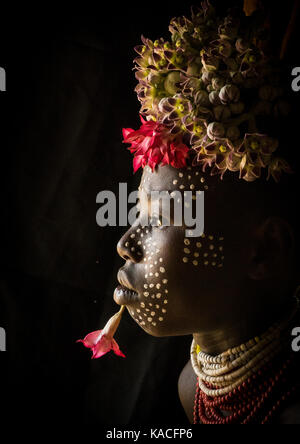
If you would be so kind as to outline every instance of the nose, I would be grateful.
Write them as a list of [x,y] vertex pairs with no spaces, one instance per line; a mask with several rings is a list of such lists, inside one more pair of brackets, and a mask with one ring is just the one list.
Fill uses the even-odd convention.
[[133,262],[137,263],[141,261],[143,256],[141,244],[138,244],[136,240],[135,239],[134,230],[130,229],[122,236],[117,245],[117,251],[118,253],[125,261],[130,260]]

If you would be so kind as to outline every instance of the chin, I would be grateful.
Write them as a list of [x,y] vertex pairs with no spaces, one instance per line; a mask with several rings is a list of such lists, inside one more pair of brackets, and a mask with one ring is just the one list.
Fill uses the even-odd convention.
[[176,336],[176,334],[164,326],[162,325],[154,327],[155,326],[140,325],[139,323],[139,325],[147,334],[152,336],[155,337],[163,337]]

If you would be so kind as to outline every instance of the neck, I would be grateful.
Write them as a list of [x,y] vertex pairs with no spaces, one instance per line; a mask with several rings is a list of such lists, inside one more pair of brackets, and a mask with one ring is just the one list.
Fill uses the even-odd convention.
[[193,335],[195,342],[199,345],[201,350],[206,353],[212,355],[218,355],[229,349],[237,346],[245,342],[254,337],[259,336],[263,333],[274,323],[281,320],[285,314],[289,312],[295,301],[291,300],[290,302],[285,302],[284,306],[280,306],[272,310],[268,309],[264,310],[260,310],[256,313],[252,315],[247,314],[247,317],[241,317],[238,319],[232,319],[220,328],[207,332],[195,332]]

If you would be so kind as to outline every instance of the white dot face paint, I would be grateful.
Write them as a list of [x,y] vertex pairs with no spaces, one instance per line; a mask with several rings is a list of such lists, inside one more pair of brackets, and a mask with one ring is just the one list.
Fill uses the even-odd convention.
[[[146,272],[144,275],[145,279],[143,286],[144,290],[141,295],[142,299],[139,304],[138,308],[130,310],[132,316],[140,325],[150,329],[158,325],[157,321],[160,319],[160,324],[162,323],[168,311],[164,307],[164,313],[162,310],[162,306],[166,306],[167,302],[166,298],[168,291],[167,286],[168,280],[162,276],[166,273],[166,269],[163,265],[164,260],[160,253],[157,243],[151,236],[151,232],[154,228],[145,227],[139,226],[129,237],[130,241],[126,243],[126,247],[130,249],[130,251],[134,253],[137,247],[143,251],[144,256],[141,265],[142,263]],[[153,304],[154,300],[157,301],[155,305],[155,310],[153,310]],[[166,296],[162,302],[162,297],[163,293]]]
[[[186,264],[190,263],[195,267],[203,265],[206,267],[209,266],[218,268],[222,268],[224,264],[224,260],[225,256],[223,255],[224,245],[223,247],[224,240],[223,236],[206,235],[204,232],[201,237],[203,241],[199,242],[197,239],[191,238],[189,239],[185,238],[183,242],[182,255],[182,262]],[[190,246],[187,249],[186,245]]]

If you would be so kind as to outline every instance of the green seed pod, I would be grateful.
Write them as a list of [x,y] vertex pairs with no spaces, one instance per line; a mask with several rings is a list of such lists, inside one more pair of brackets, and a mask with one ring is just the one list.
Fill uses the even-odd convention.
[[240,97],[240,92],[239,88],[235,85],[228,84],[224,86],[223,86],[221,90],[220,91],[219,96],[222,103],[222,104],[226,104],[232,102],[238,102]]
[[215,139],[224,137],[225,133],[225,130],[224,125],[218,122],[213,122],[208,125],[207,130],[208,137],[213,140]]
[[231,103],[229,106],[230,109],[233,115],[234,113],[235,115],[243,113],[245,106],[243,102],[238,102],[236,103]]
[[240,136],[240,131],[238,127],[236,126],[232,126],[228,128],[226,132],[226,137],[233,141],[236,141]]
[[215,107],[214,106],[213,113],[214,111],[214,115],[217,121],[224,121],[230,118],[231,116],[231,112],[229,106],[219,105]]
[[197,92],[195,96],[195,104],[198,105],[203,106],[205,107],[210,105],[209,96],[207,92],[203,90],[201,90]]
[[169,73],[166,78],[164,82],[164,88],[168,94],[173,95],[175,95],[179,90],[179,89],[176,85],[180,80],[180,74],[178,71],[174,71],[170,73]]
[[220,105],[221,103],[221,101],[219,97],[219,92],[217,91],[212,91],[209,95],[209,100],[212,105]]
[[220,90],[225,84],[225,80],[220,77],[214,77],[211,82],[211,84],[213,88],[213,90]]

